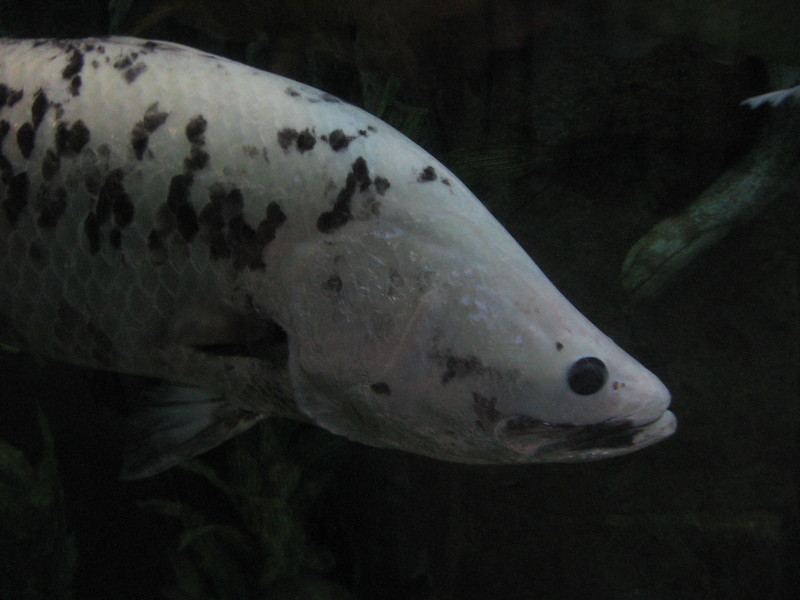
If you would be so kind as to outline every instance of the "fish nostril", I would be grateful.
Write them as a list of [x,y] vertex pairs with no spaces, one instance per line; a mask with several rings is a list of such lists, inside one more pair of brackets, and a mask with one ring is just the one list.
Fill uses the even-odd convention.
[[597,392],[602,388],[606,381],[608,376],[608,370],[603,361],[595,357],[583,357],[574,362],[570,367],[567,374],[567,381],[571,390],[577,394],[582,395],[591,395]]

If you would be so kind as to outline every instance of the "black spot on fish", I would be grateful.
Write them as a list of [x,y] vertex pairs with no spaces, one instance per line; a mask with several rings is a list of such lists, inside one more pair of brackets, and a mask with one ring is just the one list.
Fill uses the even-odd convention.
[[149,135],[157,130],[167,119],[169,113],[158,111],[158,102],[150,105],[147,109],[142,120],[135,124],[131,131],[131,144],[137,159],[142,160],[149,143]]
[[31,110],[32,123],[34,128],[38,128],[39,124],[41,123],[48,108],[49,104],[48,100],[44,92],[40,89],[35,95]]
[[26,122],[17,130],[17,142],[20,152],[25,159],[29,159],[34,147],[34,142],[35,132],[34,128],[30,122]]
[[285,93],[291,97],[299,97],[300,93],[292,88],[288,86],[285,90]]
[[59,154],[63,155],[69,152],[78,154],[88,142],[90,138],[90,132],[88,128],[82,120],[78,120],[70,127],[65,122],[61,122],[57,125],[55,133],[55,146]]
[[[118,168],[110,172],[106,177],[104,182],[99,191],[97,207],[98,221],[102,224],[108,217],[107,211],[110,209],[111,214],[113,214],[115,225],[120,228],[124,228],[132,222],[134,213],[134,206],[124,188],[123,181],[123,170]],[[101,205],[105,206],[103,218],[100,217]]]
[[465,357],[445,356],[445,365],[446,369],[442,376],[442,385],[446,384],[453,379],[467,376],[471,374],[479,373],[483,371],[483,365],[479,358],[473,355]]
[[23,98],[23,90],[14,90],[9,88],[6,101],[8,107],[12,107]]
[[127,194],[124,189],[122,182],[123,178],[123,173],[122,169],[118,168],[109,172],[106,176],[100,188],[96,205],[96,220],[99,226],[104,224],[111,216],[117,202],[130,204]]
[[443,184],[449,187],[451,186],[451,183],[449,179],[447,178],[443,178],[441,181]]
[[79,75],[75,75],[70,82],[69,90],[72,96],[78,96],[80,93],[80,88],[82,83],[82,79]]
[[188,242],[192,240],[194,236],[199,230],[197,214],[192,204],[187,202],[179,206],[175,214],[177,228],[184,240]]
[[348,222],[352,217],[350,210],[350,204],[356,188],[356,178],[351,171],[347,176],[345,187],[339,193],[331,211],[322,212],[317,221],[317,227],[320,232],[325,233],[329,233],[339,228]]
[[325,102],[332,103],[342,103],[342,101],[338,98],[332,95],[327,93],[323,93],[322,98]]
[[132,65],[132,60],[128,55],[117,60],[113,63],[113,67],[118,70],[124,70]]
[[238,270],[244,267],[248,267],[252,269],[259,268],[264,266],[261,255],[262,247],[258,242],[256,232],[244,219],[242,215],[236,215],[227,224],[228,230],[228,234],[226,239],[231,250],[234,263],[234,267]]
[[275,238],[277,229],[286,221],[286,216],[276,202],[270,202],[266,210],[266,218],[260,222],[257,231],[257,238],[263,249],[267,245]]
[[324,283],[323,281],[322,289],[326,291],[330,291],[338,293],[342,290],[343,286],[343,282],[341,278],[338,274],[334,274],[329,277]]
[[207,166],[210,157],[208,153],[197,146],[193,145],[190,150],[190,153],[188,157],[184,159],[184,166],[187,171],[201,170]]
[[388,384],[384,382],[377,382],[370,385],[370,388],[374,393],[382,395],[391,395],[391,390]]
[[186,126],[185,131],[186,136],[189,142],[194,145],[201,145],[205,143],[204,134],[207,128],[207,120],[201,115],[197,115],[190,120]]
[[561,351],[564,347],[563,343],[560,342],[556,342],[556,349],[557,351]]
[[10,90],[6,84],[0,83],[0,109],[6,104],[8,96]]
[[363,157],[358,157],[352,166],[352,172],[356,180],[360,185],[360,191],[364,191],[371,183],[371,178],[370,180],[367,164]]
[[60,165],[60,158],[53,150],[48,148],[42,160],[42,176],[45,181],[50,181],[59,169]]
[[96,212],[90,212],[85,218],[83,226],[85,234],[89,244],[89,250],[91,254],[95,254],[99,252],[101,245],[101,237],[100,224],[95,213]]
[[422,171],[417,180],[418,182],[423,183],[431,182],[436,180],[437,178],[436,172],[432,166],[426,166]]
[[299,151],[301,153],[312,150],[316,142],[316,138],[312,132],[308,128],[298,135],[297,140],[297,148]]
[[28,177],[26,172],[22,172],[11,177],[8,186],[8,195],[3,204],[8,220],[12,226],[15,226],[21,214],[27,205],[28,201],[29,183]]
[[165,122],[168,117],[168,112],[158,111],[158,101],[148,107],[141,122],[144,129],[149,133],[153,133]]
[[84,55],[76,48],[74,48],[69,58],[66,66],[61,73],[64,80],[70,79],[80,73],[84,64]]
[[141,62],[139,62],[124,71],[123,77],[128,84],[133,83],[141,74],[147,70],[147,65]]
[[49,188],[43,187],[42,191],[37,198],[37,202],[40,207],[40,212],[37,221],[38,226],[44,228],[51,228],[56,226],[67,205],[66,198],[66,190],[62,187],[57,188],[51,195]]
[[149,143],[149,135],[143,124],[140,122],[135,124],[131,131],[131,145],[134,152],[134,156],[139,160],[142,160]]
[[381,176],[377,176],[374,181],[376,191],[378,195],[383,196],[386,191],[390,186],[390,182],[385,178]]
[[290,128],[285,128],[277,132],[278,145],[285,151],[289,152],[288,151],[291,146],[298,137],[299,135],[296,129]]
[[340,129],[336,129],[330,133],[328,137],[328,141],[331,147],[335,151],[339,151],[347,148],[352,137],[347,135]]
[[13,168],[9,160],[2,154],[2,144],[6,136],[10,130],[10,124],[5,120],[0,120],[0,180],[7,185],[13,172]]
[[167,206],[173,213],[177,213],[178,208],[189,200],[190,194],[190,190],[193,180],[192,174],[180,174],[172,177],[168,191],[167,202]]

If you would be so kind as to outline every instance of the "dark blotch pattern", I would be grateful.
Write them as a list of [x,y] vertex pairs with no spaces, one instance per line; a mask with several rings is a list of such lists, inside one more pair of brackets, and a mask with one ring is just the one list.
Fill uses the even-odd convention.
[[138,160],[142,160],[149,143],[149,136],[153,133],[165,122],[168,117],[168,113],[158,110],[158,103],[156,102],[149,106],[144,115],[141,121],[137,122],[131,130],[131,145],[135,155]]
[[8,220],[12,226],[15,226],[22,212],[28,204],[29,182],[26,171],[12,176],[8,184],[8,196],[3,202],[3,207],[6,213]]
[[329,134],[328,138],[328,142],[333,150],[338,152],[339,151],[347,148],[350,142],[353,138],[352,136],[348,136],[340,129],[336,129]]
[[189,121],[185,129],[186,136],[191,145],[201,145],[205,143],[204,135],[207,128],[207,120],[201,115],[197,115]]
[[23,158],[28,159],[33,151],[34,145],[35,130],[31,123],[26,122],[17,130],[17,143]]
[[358,157],[352,166],[352,172],[356,180],[360,187],[360,191],[365,191],[371,182],[366,162],[363,157]]
[[37,203],[40,208],[39,216],[37,220],[37,226],[44,228],[54,228],[67,207],[66,199],[67,195],[66,191],[62,186],[51,192],[48,187],[43,187],[37,197]]
[[425,183],[435,181],[437,178],[436,172],[432,166],[428,166],[423,169],[422,173],[418,177],[417,181],[421,183]]
[[60,159],[58,154],[52,149],[48,148],[42,160],[42,176],[45,181],[50,181],[54,176],[60,167]]
[[80,88],[82,83],[82,79],[79,75],[75,75],[70,82],[69,90],[72,96],[78,96],[80,93]]
[[[323,233],[330,233],[341,227],[353,218],[351,210],[352,199],[356,191],[363,192],[372,184],[367,164],[363,157],[358,157],[351,166],[351,171],[347,174],[345,185],[339,192],[331,210],[323,212],[318,218],[317,223],[318,230]],[[366,205],[370,207],[371,213],[377,216],[379,203],[372,197],[367,200]]]
[[391,395],[391,391],[390,387],[387,383],[383,382],[378,382],[371,384],[370,388],[374,393],[382,395]]
[[189,202],[190,194],[190,190],[193,180],[192,174],[183,174],[175,176],[171,179],[167,198],[166,207],[175,216],[175,224],[177,229],[185,241],[191,241],[199,229],[197,216],[193,205]]
[[298,137],[299,133],[295,129],[289,128],[285,128],[278,131],[277,136],[279,146],[285,151],[289,152],[288,151],[291,146]]
[[61,155],[72,153],[76,154],[80,152],[90,139],[90,132],[88,128],[82,120],[78,120],[70,126],[65,122],[61,122],[57,125],[55,133],[55,144],[57,152]]
[[275,238],[277,230],[286,220],[286,216],[276,202],[272,202],[267,206],[265,217],[255,229],[246,222],[243,215],[244,201],[240,190],[234,188],[226,192],[221,184],[213,185],[209,192],[209,202],[202,210],[198,218],[201,239],[208,244],[213,259],[225,259],[232,258],[234,267],[239,270],[245,267],[255,269],[264,267],[263,252],[266,246]]
[[34,128],[38,128],[39,124],[41,123],[48,108],[49,104],[46,94],[40,89],[35,95],[31,110],[32,124]]
[[297,135],[297,150],[301,153],[312,150],[316,142],[316,138],[312,132],[308,129],[307,129]]
[[73,48],[68,60],[66,67],[63,69],[62,74],[63,79],[68,80],[79,74],[83,68],[84,62],[84,56],[77,48]]
[[449,356],[445,357],[445,371],[442,376],[442,385],[446,384],[454,378],[461,378],[473,374],[483,372],[483,367],[482,362],[476,356],[470,355],[466,357],[461,357]]
[[208,153],[197,146],[193,145],[190,150],[190,153],[188,157],[184,159],[184,166],[187,171],[201,170],[207,166],[210,157]]
[[390,186],[390,182],[386,178],[381,176],[377,176],[374,181],[375,188],[377,195],[383,196]]
[[84,220],[84,232],[87,238],[89,245],[89,250],[91,254],[95,254],[99,252],[101,247],[101,237],[100,224],[96,215],[95,212],[90,212]]
[[124,71],[123,77],[128,84],[133,83],[147,68],[146,64],[139,62]]
[[9,123],[5,120],[0,120],[0,174],[2,182],[7,184],[13,172],[13,168],[9,160],[2,154],[2,145],[4,140],[10,129]]

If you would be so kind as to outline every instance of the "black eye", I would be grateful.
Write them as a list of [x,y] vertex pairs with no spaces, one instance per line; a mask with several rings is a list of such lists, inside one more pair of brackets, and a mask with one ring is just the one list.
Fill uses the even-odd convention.
[[568,384],[572,391],[580,395],[590,395],[595,393],[603,387],[608,375],[608,371],[604,363],[599,359],[595,357],[584,357],[577,360],[569,369],[567,375]]

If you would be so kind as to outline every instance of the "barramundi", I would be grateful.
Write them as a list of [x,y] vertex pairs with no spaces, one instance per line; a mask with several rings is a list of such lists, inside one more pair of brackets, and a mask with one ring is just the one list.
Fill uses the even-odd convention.
[[162,380],[133,419],[136,442],[122,469],[125,477],[149,476],[218,444],[269,415],[295,416],[362,443],[466,463],[517,463],[582,461],[628,453],[670,436],[676,424],[665,385],[594,326],[560,294],[520,246],[451,172],[425,151],[378,118],[307,85],[176,44],[128,37],[70,40],[0,40],[0,341],[66,362]]

